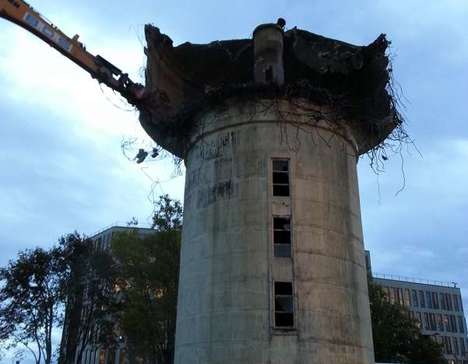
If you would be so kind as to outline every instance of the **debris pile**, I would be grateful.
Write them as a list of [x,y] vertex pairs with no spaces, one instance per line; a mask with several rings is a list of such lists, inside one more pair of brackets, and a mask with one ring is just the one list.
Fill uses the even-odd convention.
[[145,105],[140,106],[140,121],[150,136],[163,147],[180,158],[184,157],[188,139],[197,114],[222,103],[229,98],[237,97],[260,98],[305,98],[319,105],[329,106],[340,116],[336,118],[353,124],[353,129],[359,128],[364,140],[359,141],[361,154],[380,146],[394,129],[401,127],[403,121],[397,109],[397,101],[391,89],[391,70],[387,51],[389,44],[384,34],[367,46],[357,46],[321,36],[295,28],[284,32],[284,82],[283,86],[271,85],[259,85],[254,82],[254,52],[252,39],[217,41],[206,44],[183,43],[175,48],[171,39],[154,26],[148,24],[145,29],[147,44],[145,51],[148,58],[146,73],[146,86],[151,92],[151,97]]

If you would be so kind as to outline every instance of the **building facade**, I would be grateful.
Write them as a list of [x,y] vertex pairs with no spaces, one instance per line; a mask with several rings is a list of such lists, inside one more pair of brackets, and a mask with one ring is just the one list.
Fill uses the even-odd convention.
[[[467,328],[460,288],[454,283],[434,282],[395,276],[373,274],[373,282],[382,287],[390,302],[402,305],[408,309],[411,317],[418,321],[422,334],[430,336],[439,343],[443,345],[444,354],[449,364],[468,364],[468,343]],[[370,262],[369,254],[366,254],[368,262]]]
[[[126,346],[125,339],[119,332],[118,328],[115,329],[116,343],[112,348],[103,347],[91,339],[87,340],[87,343],[83,350],[80,344],[76,345],[68,345],[67,341],[76,343],[76,340],[70,340],[71,336],[77,338],[82,334],[80,325],[71,325],[66,316],[62,334],[61,349],[61,363],[70,364],[129,364]],[[101,231],[90,237],[95,249],[111,252],[111,242],[116,233],[135,232],[141,237],[155,233],[154,229],[145,228],[116,226],[112,226]],[[81,310],[83,312],[89,309],[87,302],[87,293],[85,288],[80,304]],[[82,354],[81,360],[77,357],[81,350]],[[70,307],[66,307],[66,312],[69,312]],[[82,340],[77,341],[82,343]]]

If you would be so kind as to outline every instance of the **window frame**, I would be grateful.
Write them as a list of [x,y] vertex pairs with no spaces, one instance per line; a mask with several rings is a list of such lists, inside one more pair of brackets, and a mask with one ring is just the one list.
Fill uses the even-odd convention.
[[[296,312],[294,294],[294,285],[292,281],[274,280],[273,283],[273,329],[277,331],[295,331],[296,327],[296,319],[295,314]],[[284,311],[277,311],[276,302],[277,297],[286,298],[291,298],[291,304],[292,312]],[[277,313],[282,314],[292,314],[292,326],[278,326],[276,317]],[[291,291],[290,295],[281,294],[277,294],[277,284],[282,283],[290,284]]]
[[[290,176],[291,170],[291,162],[290,158],[271,158],[271,192],[273,197],[286,198],[291,198],[291,180]],[[275,173],[283,174],[287,174],[287,183],[278,183],[280,182],[275,183]],[[275,162],[287,162],[287,171],[277,170],[275,168]],[[279,194],[275,194],[275,186],[282,187],[284,188],[286,186],[288,190],[288,194],[286,195]]]
[[460,310],[460,301],[457,294],[453,294],[452,301],[453,301],[454,311],[459,312]]
[[411,296],[411,303],[412,307],[419,307],[418,301],[419,302],[418,298],[418,294],[417,290],[413,289],[411,291],[412,298]]
[[438,310],[439,308],[439,296],[438,292],[431,292],[432,297],[432,301],[433,309]]
[[426,308],[425,297],[424,291],[423,290],[419,290],[419,299],[420,307],[422,308]]
[[[273,257],[278,258],[292,258],[293,248],[293,238],[292,219],[291,215],[273,215],[272,220],[272,237],[273,253]],[[287,243],[276,243],[275,234],[275,232],[286,232],[284,231],[289,231],[289,244]],[[289,221],[289,230],[283,229],[275,229],[275,219],[288,219]],[[289,246],[289,254],[288,256],[284,255],[284,256],[276,254],[276,247],[278,246]]]

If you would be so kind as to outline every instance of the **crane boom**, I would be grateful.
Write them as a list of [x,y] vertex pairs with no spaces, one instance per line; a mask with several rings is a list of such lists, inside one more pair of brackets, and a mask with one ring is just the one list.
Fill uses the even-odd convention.
[[105,84],[109,87],[118,92],[132,104],[136,105],[143,99],[146,93],[143,85],[134,82],[129,79],[128,75],[99,55],[95,56],[86,50],[85,46],[78,40],[78,35],[70,38],[54,25],[45,19],[40,13],[35,10],[27,3],[21,0],[0,0],[0,17],[4,18],[22,27],[32,33],[89,73],[92,77]]

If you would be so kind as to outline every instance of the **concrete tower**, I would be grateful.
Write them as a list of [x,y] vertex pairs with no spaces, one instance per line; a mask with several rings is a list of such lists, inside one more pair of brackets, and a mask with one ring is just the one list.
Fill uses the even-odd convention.
[[154,91],[152,101],[141,112],[141,124],[158,144],[184,160],[187,167],[175,358],[176,363],[224,364],[229,363],[262,364],[297,363],[368,364],[374,361],[356,166],[359,156],[380,144],[400,122],[391,97],[386,90],[389,80],[385,52],[388,44],[383,35],[367,47],[360,47],[329,39],[298,29],[283,31],[284,21],[277,24],[263,24],[256,28],[251,39],[219,41],[204,45],[185,43],[173,48],[171,39],[152,26],[146,28],[148,48],[147,86]]

